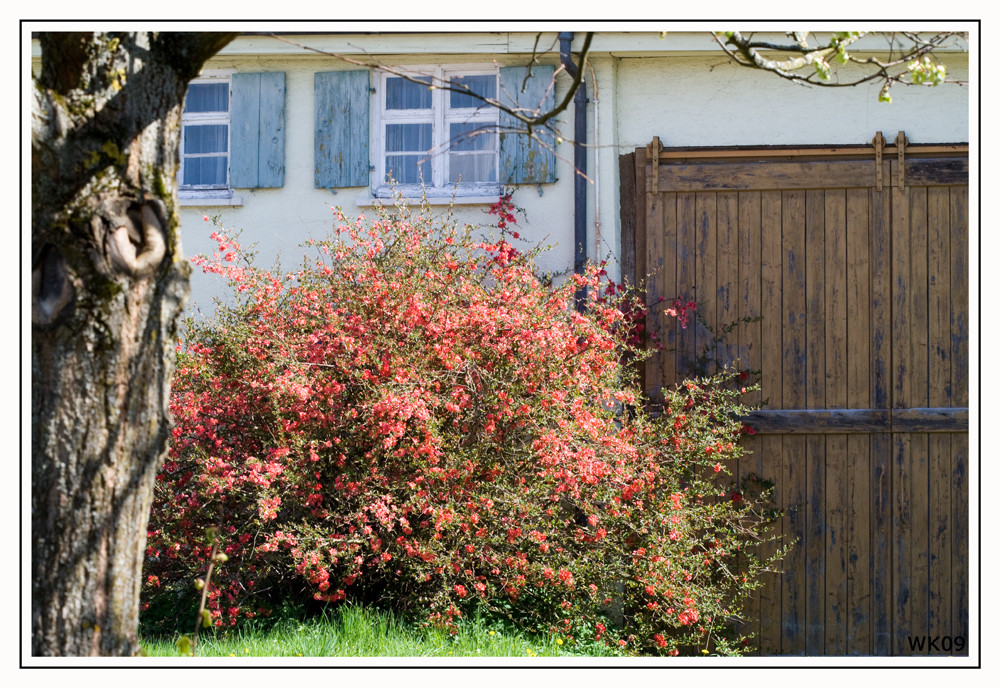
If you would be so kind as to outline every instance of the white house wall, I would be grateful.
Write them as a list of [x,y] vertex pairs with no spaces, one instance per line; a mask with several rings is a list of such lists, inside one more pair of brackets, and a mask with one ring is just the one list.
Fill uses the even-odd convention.
[[[654,134],[659,136],[664,146],[721,146],[771,144],[865,144],[880,130],[890,140],[902,129],[912,143],[968,142],[969,123],[968,88],[949,84],[937,88],[897,86],[891,90],[892,103],[878,103],[879,82],[848,88],[807,87],[727,62],[724,56],[669,56],[661,57],[621,58],[618,65],[618,112],[620,145],[624,148],[646,145]],[[945,60],[950,78],[967,79],[967,55],[946,55]]]

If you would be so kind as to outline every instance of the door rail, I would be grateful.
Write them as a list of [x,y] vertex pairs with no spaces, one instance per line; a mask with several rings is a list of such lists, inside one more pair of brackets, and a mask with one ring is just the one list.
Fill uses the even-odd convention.
[[813,409],[775,410],[763,409],[752,412],[742,420],[758,434],[847,434],[881,432],[944,432],[951,433],[968,432],[969,409],[965,407],[884,409]]

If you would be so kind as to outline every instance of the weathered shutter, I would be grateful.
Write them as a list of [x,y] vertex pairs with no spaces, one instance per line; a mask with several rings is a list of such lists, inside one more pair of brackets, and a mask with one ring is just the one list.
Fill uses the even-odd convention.
[[282,188],[284,179],[285,72],[268,72],[263,73],[235,73],[232,78],[230,181],[232,186],[238,188]]
[[[547,129],[539,128],[532,133],[542,141],[526,136],[524,123],[502,111],[499,118],[500,134],[500,182],[508,184],[552,183],[556,181],[555,169],[554,136]],[[528,79],[528,68],[523,66],[505,67],[500,69],[501,90],[500,99],[505,105],[529,115],[537,115],[551,110],[554,106],[554,66],[536,66],[531,67],[531,75]]]
[[370,74],[369,69],[316,73],[314,79],[315,108],[314,175],[316,188],[335,188],[368,186],[369,182],[369,124]]

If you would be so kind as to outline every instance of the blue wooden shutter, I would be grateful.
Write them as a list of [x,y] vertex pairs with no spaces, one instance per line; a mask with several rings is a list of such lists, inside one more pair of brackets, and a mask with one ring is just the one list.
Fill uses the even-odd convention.
[[368,186],[370,177],[369,134],[370,70],[353,70],[316,73],[314,77],[315,110],[314,173],[316,188],[335,188]]
[[[555,170],[554,137],[550,131],[540,128],[532,132],[543,140],[545,146],[525,134],[525,125],[502,110],[499,118],[500,134],[500,182],[506,184],[551,183],[556,181]],[[552,110],[555,102],[553,80],[555,67],[534,65],[531,69],[531,77],[525,82],[529,68],[522,66],[500,68],[501,100],[507,107],[538,111],[529,114],[537,115]]]
[[237,188],[273,188],[282,187],[284,174],[285,72],[267,72],[263,73],[235,73],[232,78],[231,127],[230,147],[230,184]]

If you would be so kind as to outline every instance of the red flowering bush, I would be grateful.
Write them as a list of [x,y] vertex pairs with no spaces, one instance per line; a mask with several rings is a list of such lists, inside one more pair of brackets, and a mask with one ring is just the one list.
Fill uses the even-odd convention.
[[[616,298],[608,298],[596,268],[552,288],[534,276],[532,255],[519,252],[504,240],[477,241],[471,229],[444,225],[404,207],[350,224],[340,215],[335,237],[312,243],[316,255],[294,271],[281,274],[252,267],[234,238],[217,232],[218,253],[197,263],[230,279],[236,299],[209,323],[191,323],[179,353],[171,403],[175,424],[170,454],[158,477],[147,551],[146,605],[176,607],[205,569],[211,550],[203,531],[217,526],[227,559],[209,583],[208,609],[217,627],[263,613],[295,596],[327,602],[357,599],[420,612],[429,623],[451,625],[475,606],[505,615],[524,628],[620,645],[635,653],[732,652],[740,649],[730,628],[764,564],[754,554],[767,520],[760,500],[735,493],[724,468],[740,454],[739,392],[719,379],[690,382],[668,393],[659,419],[648,418],[621,354],[629,331]],[[572,309],[574,291],[584,285],[591,296],[585,313]]]

